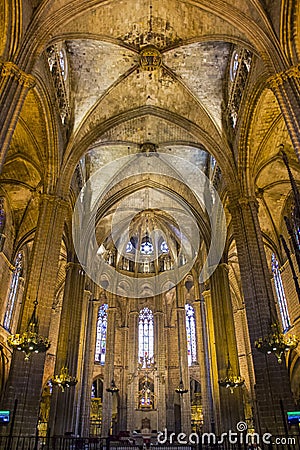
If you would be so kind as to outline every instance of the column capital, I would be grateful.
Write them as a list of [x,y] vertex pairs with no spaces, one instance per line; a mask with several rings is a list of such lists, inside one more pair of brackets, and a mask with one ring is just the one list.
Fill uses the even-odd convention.
[[15,268],[14,264],[11,263],[8,259],[6,255],[2,252],[1,253],[1,257],[4,261],[5,263],[8,267],[11,272],[13,272],[13,271]]
[[233,199],[230,199],[229,207],[228,208],[230,213],[238,208],[245,209],[252,205],[256,208],[258,212],[259,204],[256,197],[254,196],[241,196]]
[[300,78],[300,64],[293,66],[291,66],[285,70],[269,77],[267,81],[267,85],[272,91],[277,90],[279,86],[283,85],[286,80],[293,78]]
[[81,270],[82,268],[83,267],[79,264],[81,263],[75,262],[70,261],[66,263],[65,268],[66,272],[71,269],[76,268],[74,269],[78,268],[78,270]]
[[53,202],[53,203],[55,202],[60,205],[64,207],[68,207],[69,205],[69,201],[55,194],[41,193],[40,196],[40,200],[42,201],[46,201],[50,203]]
[[176,307],[177,311],[184,310],[185,310],[185,306],[179,306],[179,305]]
[[153,314],[155,316],[163,316],[164,315],[163,311],[159,310],[158,311],[154,311]]
[[20,69],[17,65],[10,61],[5,61],[7,62],[1,62],[0,65],[0,69],[1,77],[13,77],[17,80],[18,84],[19,84],[29,89],[33,88],[35,86],[36,82],[35,78],[32,75],[28,74]]
[[211,296],[211,292],[210,289],[208,289],[202,292],[202,296],[204,300],[205,301],[209,300]]
[[224,270],[228,273],[230,269],[230,266],[226,263],[221,263],[217,266]]

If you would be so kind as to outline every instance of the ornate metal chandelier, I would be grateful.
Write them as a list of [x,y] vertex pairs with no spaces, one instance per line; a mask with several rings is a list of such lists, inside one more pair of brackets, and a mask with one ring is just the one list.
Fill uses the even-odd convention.
[[178,386],[175,390],[175,392],[177,392],[180,396],[188,392],[188,389],[185,389],[182,379],[181,378]]
[[270,325],[271,331],[265,336],[255,341],[255,345],[256,349],[265,354],[275,354],[276,357],[279,364],[283,363],[282,362],[284,353],[297,347],[299,340],[295,335],[285,335],[280,331],[278,323],[275,322]]
[[110,385],[106,390],[106,391],[111,393],[113,396],[113,394],[118,392],[119,390],[119,389],[116,385],[114,380],[113,378]]
[[60,374],[55,376],[50,380],[53,385],[56,385],[60,387],[63,393],[65,390],[65,388],[68,388],[76,385],[78,381],[76,377],[70,376],[68,368],[64,365],[61,369]]
[[25,353],[25,360],[28,361],[32,353],[43,353],[47,351],[50,346],[50,342],[48,338],[38,334],[38,319],[36,313],[38,303],[37,300],[34,303],[34,307],[33,312],[28,324],[26,331],[21,334],[17,334],[9,336],[7,341],[9,346],[14,349],[16,349]]
[[240,376],[234,375],[233,370],[232,370],[229,358],[228,359],[228,364],[225,378],[219,380],[218,382],[221,387],[226,387],[224,388],[230,389],[231,394],[233,394],[234,390],[235,389],[244,385],[245,380]]

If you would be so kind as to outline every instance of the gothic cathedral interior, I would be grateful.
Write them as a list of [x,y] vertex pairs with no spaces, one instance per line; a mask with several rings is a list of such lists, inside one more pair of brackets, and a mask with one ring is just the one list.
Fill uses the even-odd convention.
[[0,146],[0,435],[48,437],[67,436],[125,439],[132,444],[136,438],[148,443],[159,433],[222,433],[242,425],[251,433],[285,435],[299,429],[300,403],[300,151],[300,0],[165,0],[5,0],[0,3]]

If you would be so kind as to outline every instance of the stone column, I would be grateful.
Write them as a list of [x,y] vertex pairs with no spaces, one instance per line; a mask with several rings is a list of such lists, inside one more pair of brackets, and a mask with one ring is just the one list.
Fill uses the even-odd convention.
[[[175,389],[173,377],[175,366],[177,363],[174,359],[171,349],[175,348],[174,347],[172,336],[174,328],[169,324],[165,331],[164,336],[166,344],[166,355],[167,367],[166,390],[166,414],[167,424],[166,426],[168,430],[174,432],[175,430],[175,420],[174,405]],[[162,429],[157,431],[163,431]],[[178,383],[178,380],[175,381]]]
[[34,77],[22,71],[18,66],[11,62],[2,62],[0,65],[0,143],[0,172],[1,172],[10,143],[20,115],[21,110],[28,92],[35,84]]
[[[23,300],[23,309],[20,329],[21,333],[27,328],[29,319],[33,310],[33,302],[37,297],[38,303],[37,313],[39,321],[39,333],[47,338],[49,330],[52,306],[56,284],[56,278],[64,224],[67,208],[67,203],[56,196],[42,195],[41,199],[38,223],[33,246],[30,265],[26,282]],[[35,435],[37,425],[45,359],[45,353],[32,356],[29,362],[24,361],[24,353],[14,351],[3,407],[12,411],[15,399],[19,400],[15,422],[14,434]]]
[[[235,376],[240,375],[237,347],[233,314],[229,281],[228,276],[228,268],[227,264],[219,264],[210,279],[211,285],[212,310],[215,338],[215,343],[218,371],[218,379],[224,379],[227,375],[229,360],[232,371]],[[236,429],[236,424],[243,419],[243,401],[241,388],[236,388],[232,394],[230,390],[220,386],[219,388],[220,402],[220,412],[221,432],[225,432]]]
[[280,365],[274,355],[265,355],[256,350],[254,345],[255,340],[266,335],[269,331],[270,319],[270,307],[275,312],[274,301],[269,272],[266,260],[261,232],[258,219],[258,206],[255,198],[247,197],[248,198],[231,199],[231,205],[230,209],[238,254],[245,305],[256,380],[255,390],[256,394],[256,420],[255,427],[262,433],[269,432],[273,434],[285,434],[285,413],[289,410],[293,410],[294,406],[292,399],[287,371],[284,362]]
[[202,320],[205,324],[206,334],[203,335],[206,354],[206,358],[208,362],[207,378],[211,381],[209,385],[210,407],[210,414],[211,422],[210,427],[212,432],[220,434],[220,403],[218,379],[218,373],[216,351],[215,337],[213,321],[212,304],[211,293],[209,288],[202,293],[202,298],[200,302],[200,305]]
[[157,370],[155,374],[157,378],[156,406],[157,412],[157,424],[151,424],[152,429],[163,430],[166,426],[166,360],[164,326],[164,314],[162,310],[162,296],[160,295],[156,297],[156,310],[154,313],[154,319],[155,333],[154,338],[155,348],[154,352]]
[[107,311],[107,325],[106,348],[105,360],[104,373],[103,394],[102,405],[103,403],[102,416],[102,436],[108,436],[111,427],[112,417],[112,407],[113,395],[119,395],[118,393],[110,394],[106,389],[110,387],[112,379],[114,378],[114,364],[115,342],[116,315],[115,296],[111,294],[109,301],[109,307]]
[[123,430],[127,430],[127,400],[126,402],[127,397],[128,375],[127,363],[128,357],[128,332],[129,330],[127,324],[121,327],[120,332],[122,337],[121,362],[120,384],[119,389],[120,389],[119,394],[119,419],[118,421],[119,431]]
[[300,161],[300,100],[299,102],[300,94],[300,64],[289,68],[286,70],[273,76],[268,79],[268,85],[275,95],[279,105],[292,141],[294,147]]
[[197,333],[197,354],[200,376],[202,409],[203,413],[203,432],[207,432],[211,431],[211,424],[213,416],[211,381],[211,376],[209,366],[209,360],[208,353],[209,351],[207,343],[207,338],[206,315],[204,301],[200,299],[196,299],[193,303],[195,313],[195,317]]
[[188,389],[188,392],[180,396],[181,416],[181,431],[189,435],[191,432],[191,413],[190,390],[190,382],[188,365],[187,350],[186,321],[185,303],[185,299],[183,293],[183,287],[182,282],[177,285],[176,289],[177,319],[178,341],[178,347],[179,379],[181,375],[185,389]]
[[137,307],[137,299],[131,299],[131,310],[129,313],[128,326],[129,330],[128,335],[128,339],[127,356],[128,366],[129,380],[127,394],[127,430],[132,431],[135,425],[134,421],[135,417],[135,411],[137,402],[138,382],[138,377],[133,375],[137,374],[136,373],[138,360],[138,317],[139,315]]
[[[83,310],[83,301],[85,282],[85,274],[79,263],[75,262],[69,262],[66,267],[66,278],[60,325],[55,367],[55,375],[58,375],[63,367],[68,367],[70,375],[78,377],[79,348],[82,316]],[[75,430],[76,417],[75,398],[76,388],[73,386],[66,388],[64,393],[59,387],[54,386],[53,390],[51,410],[51,420],[54,424],[51,428],[53,435],[64,435],[66,432],[74,434]]]
[[88,436],[90,427],[90,417],[91,395],[91,391],[93,379],[93,374],[95,354],[96,328],[97,318],[99,303],[92,298],[92,293],[89,291],[85,291],[84,300],[87,309],[83,324],[84,331],[83,332],[84,345],[82,349],[83,354],[82,359],[80,386],[78,393],[79,408],[77,412],[77,421],[76,432],[81,436]]

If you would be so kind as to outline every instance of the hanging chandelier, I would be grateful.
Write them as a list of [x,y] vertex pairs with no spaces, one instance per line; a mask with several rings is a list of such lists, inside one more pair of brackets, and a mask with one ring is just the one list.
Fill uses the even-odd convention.
[[221,387],[224,387],[230,390],[231,394],[233,394],[234,390],[235,389],[243,386],[245,381],[244,380],[241,376],[234,375],[230,362],[229,357],[228,358],[228,364],[226,372],[226,377],[222,379],[219,380],[218,383]]
[[185,389],[182,379],[181,378],[178,386],[175,390],[175,392],[177,392],[180,396],[188,392],[188,389]]
[[118,392],[119,390],[119,389],[116,385],[114,380],[113,378],[110,385],[106,390],[106,391],[112,394],[113,396],[113,394]]
[[76,377],[70,376],[69,372],[68,367],[64,366],[61,369],[60,374],[55,376],[50,380],[52,384],[60,387],[62,392],[64,392],[66,387],[67,388],[68,388],[76,385],[78,381]]
[[33,312],[28,324],[26,331],[21,334],[17,334],[9,336],[7,340],[8,345],[12,348],[25,353],[25,360],[28,361],[32,353],[43,353],[47,351],[50,346],[50,342],[48,338],[38,334],[38,319],[36,313],[38,303],[37,300],[34,303],[34,307]]
[[291,335],[287,336],[280,332],[278,323],[275,322],[270,325],[271,331],[265,336],[255,341],[255,348],[261,352],[265,354],[275,354],[276,357],[279,364],[283,363],[282,362],[284,353],[297,347],[299,340],[295,335]]

